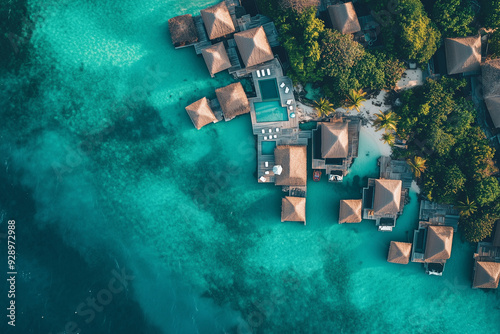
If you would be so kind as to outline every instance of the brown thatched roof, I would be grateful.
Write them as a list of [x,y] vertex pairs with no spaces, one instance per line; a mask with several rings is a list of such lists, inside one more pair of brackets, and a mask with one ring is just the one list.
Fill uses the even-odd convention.
[[346,158],[348,153],[348,127],[347,123],[339,122],[332,123],[328,122],[329,123],[321,123],[321,148],[322,158],[326,159],[329,158]]
[[375,182],[374,207],[373,207],[375,215],[396,214],[400,211],[400,205],[402,184],[402,180],[380,179],[376,179]]
[[234,34],[234,38],[238,47],[241,57],[246,67],[250,67],[273,59],[274,57],[263,27],[262,26],[255,28]]
[[203,97],[203,98],[189,105],[185,108],[192,121],[194,125],[198,130],[202,127],[210,123],[218,121],[217,120],[213,112],[208,103],[207,97]]
[[344,34],[349,34],[357,32],[361,30],[357,15],[353,6],[352,2],[328,6],[328,12],[334,28],[340,32]]
[[481,66],[482,72],[483,96],[487,107],[495,127],[500,128],[500,59],[495,59],[487,62]]
[[215,5],[207,8],[200,11],[209,39],[215,39],[229,34],[234,32],[235,30],[234,24],[228,9],[225,0]]
[[427,236],[427,240],[425,249],[424,262],[443,262],[450,258],[451,254],[453,237],[453,228],[449,226],[440,226],[432,225],[428,227]]
[[410,259],[412,244],[410,243],[399,242],[391,241],[387,261],[389,262],[401,264],[408,264]]
[[221,42],[204,49],[202,49],[202,55],[204,59],[208,69],[212,77],[217,73],[227,69],[231,67],[231,64],[225,49],[223,42]]
[[496,224],[496,228],[494,232],[493,245],[493,246],[498,247],[500,247],[500,220],[497,220]]
[[339,219],[339,223],[358,223],[362,221],[362,200],[341,200],[340,202]]
[[307,182],[307,146],[283,145],[276,147],[274,152],[276,165],[281,165],[283,169],[281,175],[275,175],[275,184],[278,185],[301,186],[305,186]]
[[180,16],[174,17],[168,20],[168,23],[172,41],[173,45],[176,47],[188,45],[194,43],[198,41],[198,36],[197,31],[191,14],[187,14]]
[[473,283],[473,287],[478,288],[490,288],[494,289],[498,288],[500,277],[500,263],[490,262],[484,262],[478,261],[476,266],[474,279]]
[[481,37],[479,36],[452,38],[445,38],[445,47],[447,67],[448,74],[455,74],[479,70],[481,61]]
[[215,90],[217,97],[224,115],[225,120],[230,120],[239,115],[241,115],[250,112],[250,105],[245,92],[240,82],[237,82]]
[[306,217],[305,213],[306,205],[306,198],[300,197],[291,197],[287,196],[282,199],[282,203],[281,220],[282,222],[289,221],[293,221],[306,222]]

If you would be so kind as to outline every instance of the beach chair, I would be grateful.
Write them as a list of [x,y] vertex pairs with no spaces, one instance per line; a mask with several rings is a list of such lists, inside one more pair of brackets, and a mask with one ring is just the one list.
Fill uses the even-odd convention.
[[289,108],[289,110],[293,110],[293,106],[290,105]]
[[269,138],[266,136],[264,136],[264,140],[267,140]]
[[272,129],[267,130],[270,132],[268,133],[272,133]]
[[277,137],[277,135],[273,135],[274,139],[278,138]]
[[280,130],[280,128],[276,128],[276,132],[279,132]]
[[286,102],[287,105],[291,105],[293,101],[292,99],[288,99]]
[[265,175],[269,175],[269,171],[265,171]]
[[262,77],[261,76],[260,72],[258,69],[256,72],[258,78]]
[[263,129],[261,130],[262,134],[265,134],[265,130]]
[[269,162],[267,161],[265,161],[265,167],[268,167],[269,166]]
[[263,70],[261,70],[261,74],[263,78],[265,75],[265,71]]
[[283,81],[280,85],[280,89],[281,88],[285,87],[285,83]]
[[271,75],[271,72],[269,68],[267,68],[267,75]]
[[289,92],[289,88],[287,87],[285,87],[285,93],[288,93]]

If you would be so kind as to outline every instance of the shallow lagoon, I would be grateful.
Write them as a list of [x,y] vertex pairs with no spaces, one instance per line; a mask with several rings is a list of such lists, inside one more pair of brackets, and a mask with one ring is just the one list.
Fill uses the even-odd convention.
[[[16,94],[26,94],[16,86],[22,80],[34,82],[35,90],[24,113],[31,117],[23,129],[27,137],[22,141],[5,140],[2,151],[7,157],[6,184],[15,184],[5,208],[7,216],[16,213],[24,224],[24,260],[20,261],[19,327],[23,333],[61,332],[68,320],[75,320],[85,333],[218,333],[239,327],[239,332],[284,333],[353,332],[440,333],[500,333],[499,291],[470,290],[473,246],[461,243],[459,234],[454,240],[452,257],[442,278],[426,276],[420,264],[402,266],[385,262],[390,240],[405,241],[417,223],[418,205],[415,192],[392,233],[378,233],[372,221],[349,225],[336,225],[340,198],[358,198],[367,176],[377,176],[378,147],[369,136],[361,134],[359,156],[342,184],[308,182],[307,225],[280,222],[280,188],[256,183],[255,143],[248,114],[230,122],[211,124],[197,132],[184,111],[184,106],[205,95],[214,97],[214,90],[232,81],[226,73],[211,79],[202,59],[190,48],[173,50],[166,29],[166,20],[172,16],[199,11],[214,1],[180,2],[150,0],[144,1],[90,1],[58,2],[41,9],[41,17],[30,43],[33,58],[16,80],[2,78],[3,83]],[[88,325],[74,312],[78,304],[107,285],[112,269],[125,268],[135,275],[126,292],[119,295]],[[80,152],[77,145],[97,131],[101,136],[92,137],[92,150]],[[67,166],[63,174],[54,174],[54,166]],[[113,124],[112,131],[102,131],[106,124]],[[30,6],[33,13],[40,6],[33,2]]]

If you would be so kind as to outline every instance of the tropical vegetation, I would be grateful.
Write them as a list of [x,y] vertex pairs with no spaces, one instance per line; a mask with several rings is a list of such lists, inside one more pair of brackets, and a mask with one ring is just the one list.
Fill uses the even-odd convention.
[[385,112],[381,112],[381,111],[377,114],[375,114],[376,118],[373,122],[373,126],[375,127],[376,131],[378,131],[382,129],[386,131],[397,131],[397,126],[398,118],[396,114],[390,110],[389,110]]
[[324,98],[320,98],[318,101],[314,101],[314,105],[318,115],[318,117],[327,116],[334,112],[333,105],[328,99]]
[[367,101],[365,97],[367,93],[362,91],[362,89],[358,90],[351,89],[347,95],[346,102],[345,100],[345,105],[348,111],[354,109],[355,109],[359,112],[360,112],[360,108],[365,101]]

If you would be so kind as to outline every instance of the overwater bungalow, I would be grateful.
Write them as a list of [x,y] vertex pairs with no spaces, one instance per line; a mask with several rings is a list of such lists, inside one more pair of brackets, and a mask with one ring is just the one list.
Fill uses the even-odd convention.
[[411,254],[412,244],[410,243],[391,241],[388,255],[387,260],[388,262],[400,264],[408,264],[410,259]]
[[318,123],[317,129],[313,130],[312,139],[312,169],[325,169],[329,182],[340,182],[347,173],[352,163],[353,159],[357,157],[360,125],[359,119],[355,118],[345,118],[332,122],[322,122]]
[[358,223],[362,221],[362,199],[358,200],[340,200],[339,219],[339,224],[346,223]]
[[431,225],[440,225],[451,226],[456,231],[458,226],[458,222],[460,217],[459,213],[452,205],[440,204],[432,202],[425,200],[420,201],[419,217],[419,221],[423,223],[425,222]]
[[212,110],[206,97],[203,98],[194,102],[186,107],[185,108],[195,127],[199,130],[204,126],[210,123],[214,123],[218,121]]
[[192,15],[188,14],[171,18],[168,21],[169,30],[171,35],[172,42],[175,48],[178,48],[188,46],[198,42],[198,35]]
[[283,186],[307,186],[307,146],[301,145],[281,145],[276,147],[274,153],[276,166],[281,166],[281,169],[279,173],[275,173],[275,184]]
[[481,37],[479,34],[478,36],[451,38],[445,38],[445,48],[447,68],[448,75],[480,71],[479,70],[481,61]]
[[344,34],[350,34],[358,32],[361,30],[357,15],[352,2],[348,2],[335,5],[328,6],[328,13],[332,23],[333,28]]
[[282,199],[281,222],[303,222],[304,225],[306,225],[306,198],[302,197],[297,197],[287,196]]
[[396,220],[403,210],[405,197],[405,193],[402,190],[402,180],[380,179],[374,179],[370,178],[368,181],[368,186],[363,189],[363,203],[364,207],[363,214],[363,219],[368,219],[375,220],[379,231],[392,231],[394,226],[395,228]]
[[235,34],[234,39],[238,47],[239,52],[246,67],[251,67],[274,59],[274,56],[267,38],[264,28],[262,26],[244,31]]
[[202,49],[202,55],[204,59],[208,69],[212,78],[215,74],[232,67],[229,59],[223,42],[218,43],[213,45],[209,47]]
[[493,237],[491,242],[478,242],[477,250],[474,256],[474,273],[473,288],[483,288],[494,289],[498,288],[500,273],[500,222],[497,222]]
[[426,271],[429,275],[433,275],[442,276],[446,261],[450,258],[451,254],[454,231],[453,227],[441,225],[430,225],[425,222],[420,222],[419,229],[414,231],[414,235],[411,262],[416,262],[423,263]]
[[249,113],[250,107],[248,99],[241,83],[237,82],[221,88],[216,89],[216,95],[223,113],[225,121],[231,120],[237,116],[244,114]]
[[494,127],[500,128],[500,59],[495,59],[486,62],[481,66],[482,78],[482,88],[484,101],[491,117]]
[[223,1],[215,5],[207,8],[200,11],[203,22],[210,40],[213,40],[218,38],[223,37],[235,32],[235,26],[232,18],[225,1]]

